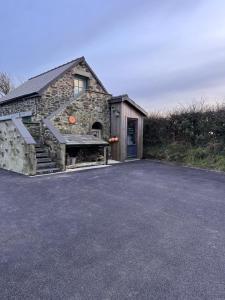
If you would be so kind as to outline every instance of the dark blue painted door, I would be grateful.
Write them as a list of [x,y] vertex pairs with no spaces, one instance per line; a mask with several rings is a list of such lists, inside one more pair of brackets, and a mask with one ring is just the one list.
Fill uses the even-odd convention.
[[137,124],[137,119],[129,119],[128,117],[127,124],[127,158],[136,158],[137,156]]

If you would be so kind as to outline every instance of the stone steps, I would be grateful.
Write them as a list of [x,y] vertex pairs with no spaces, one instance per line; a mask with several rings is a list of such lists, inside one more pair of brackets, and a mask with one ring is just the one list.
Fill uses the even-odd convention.
[[54,173],[60,171],[59,167],[58,169],[56,163],[57,162],[52,161],[52,160],[49,154],[47,147],[39,143],[35,145],[36,154],[37,162],[36,174],[39,175],[43,174]]
[[39,140],[41,133],[41,127],[40,122],[27,122],[25,121],[24,123],[26,127],[32,136],[36,141]]
[[61,170],[58,168],[49,168],[45,169],[38,169],[36,172],[37,175],[49,174],[58,172]]
[[36,151],[36,157],[39,158],[49,158],[48,152],[46,151],[44,152],[39,152],[37,153]]
[[51,161],[52,162],[38,162],[37,165],[37,170],[41,169],[54,168],[56,167],[56,163]]
[[41,133],[41,126],[40,122],[27,122],[25,124],[28,130],[33,137],[36,142],[35,147],[37,163],[36,170],[36,174],[39,175],[43,174],[54,173],[60,171],[60,170],[57,166],[56,162],[51,159],[48,149],[48,147],[42,144]]
[[52,162],[52,160],[48,157],[37,157],[37,162],[40,163],[48,162]]
[[35,147],[36,153],[43,153],[47,151],[47,148],[45,147]]

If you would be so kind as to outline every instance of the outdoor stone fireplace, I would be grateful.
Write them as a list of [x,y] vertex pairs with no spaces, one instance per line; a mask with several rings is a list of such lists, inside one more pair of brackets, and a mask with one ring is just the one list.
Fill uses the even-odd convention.
[[98,164],[105,163],[104,149],[105,148],[100,146],[80,147],[74,147],[68,146],[66,152],[66,166],[69,167],[79,167],[79,165],[90,164]]
[[108,143],[92,135],[64,135],[66,142],[66,168],[73,168],[85,166],[105,164],[107,163],[107,149]]

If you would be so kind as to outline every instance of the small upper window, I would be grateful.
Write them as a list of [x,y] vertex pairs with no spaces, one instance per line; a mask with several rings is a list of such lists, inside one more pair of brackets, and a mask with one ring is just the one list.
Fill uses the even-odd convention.
[[77,95],[83,92],[87,89],[87,78],[80,76],[75,76],[74,83],[74,95]]

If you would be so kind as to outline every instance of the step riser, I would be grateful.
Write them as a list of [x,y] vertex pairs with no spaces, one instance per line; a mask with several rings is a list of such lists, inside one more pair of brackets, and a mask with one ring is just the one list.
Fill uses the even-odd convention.
[[54,168],[56,167],[56,163],[52,162],[50,163],[38,163],[37,165],[37,169],[41,169]]
[[38,175],[47,174],[55,173],[60,171],[60,169],[56,168],[51,168],[47,169],[37,170],[36,174]]
[[36,157],[39,158],[49,158],[48,153],[46,152],[42,153],[36,153]]
[[46,149],[40,148],[41,149],[36,149],[36,153],[40,153],[47,152]]
[[37,158],[37,163],[46,163],[44,162],[48,163],[46,162],[50,163],[53,161],[48,157],[43,157],[45,158]]

